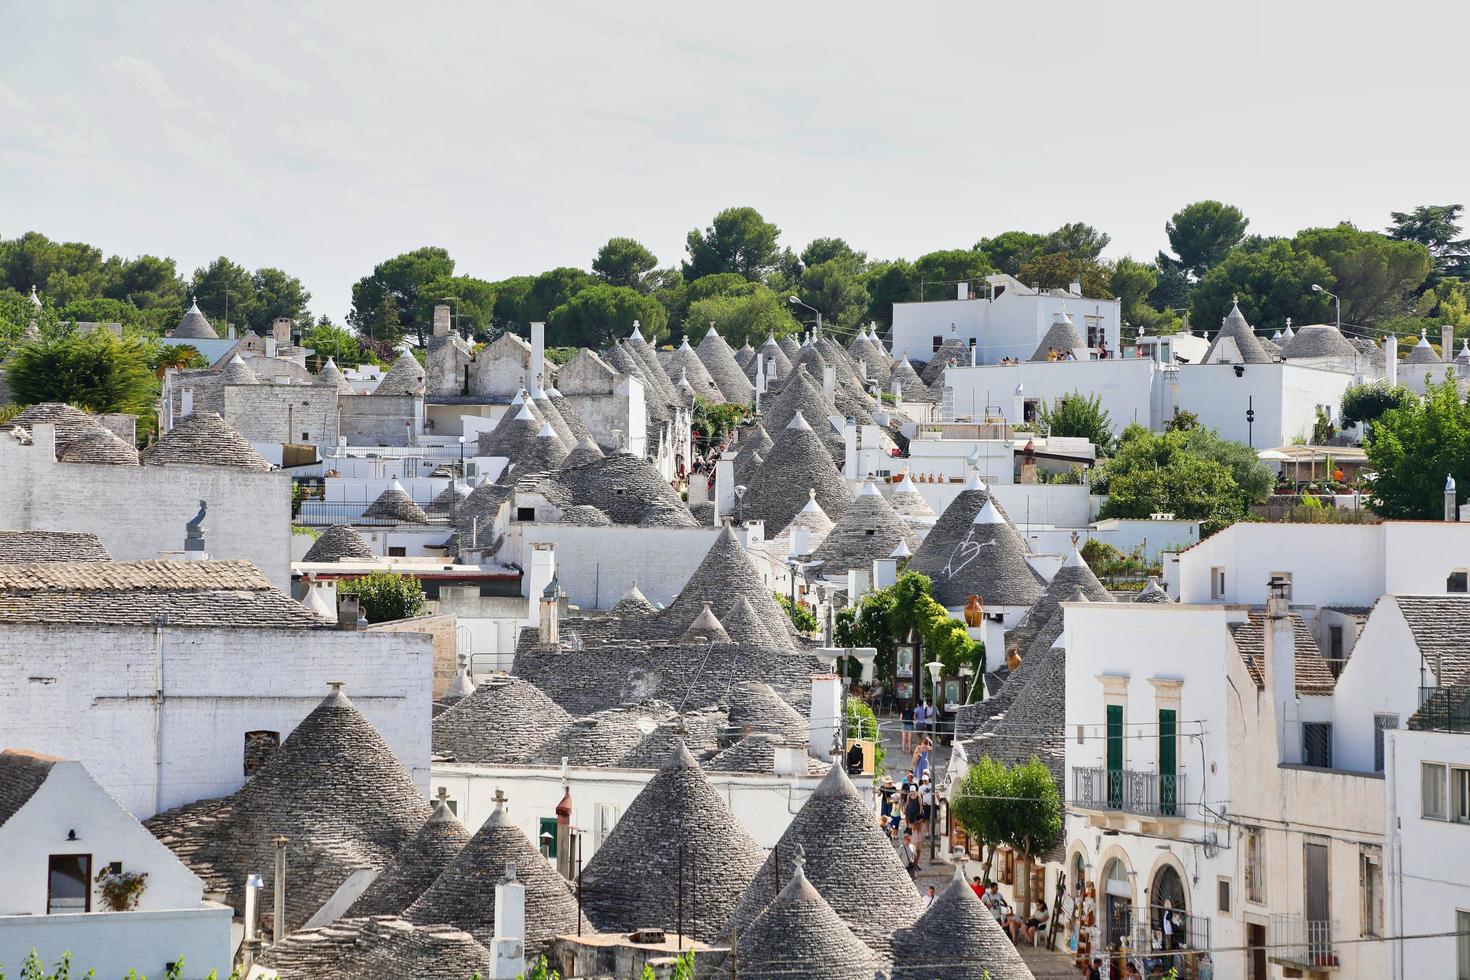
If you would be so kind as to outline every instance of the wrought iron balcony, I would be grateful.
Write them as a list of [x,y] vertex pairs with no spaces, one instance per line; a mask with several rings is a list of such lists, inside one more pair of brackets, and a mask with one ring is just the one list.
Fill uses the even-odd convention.
[[1410,729],[1452,732],[1470,731],[1470,685],[1456,684],[1434,687],[1420,687],[1419,709],[1411,718],[1408,724]]
[[1332,939],[1335,931],[1334,924],[1328,920],[1308,919],[1299,914],[1272,914],[1269,921],[1268,944],[1270,948],[1270,959],[1283,964],[1319,971],[1335,969],[1341,964]]
[[1085,809],[1118,811],[1150,816],[1176,817],[1182,815],[1184,806],[1184,777],[1180,775],[1161,775],[1157,773],[1123,769],[1108,769],[1100,767],[1073,767],[1072,805]]

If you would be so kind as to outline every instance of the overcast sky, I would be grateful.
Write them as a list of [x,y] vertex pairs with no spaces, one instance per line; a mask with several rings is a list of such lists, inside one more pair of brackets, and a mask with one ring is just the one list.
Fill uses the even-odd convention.
[[1470,203],[1470,129],[1465,126],[1463,43],[1470,20],[1467,3],[1130,2],[912,3],[365,3],[51,3],[0,1],[0,236],[32,230],[125,254],[171,255],[186,273],[222,253],[250,267],[277,265],[304,279],[317,312],[342,317],[353,281],[382,259],[427,243],[448,247],[460,272],[491,279],[588,262],[611,235],[637,237],[669,265],[683,258],[685,234],[725,206],[753,205],[781,227],[784,245],[834,234],[883,259],[963,246],[1010,228],[1047,231],[1070,219],[1091,222],[1114,237],[1108,255],[1147,258],[1166,244],[1162,224],[1181,204],[1211,196],[1240,206],[1260,234],[1349,220],[1371,229],[1418,203]]

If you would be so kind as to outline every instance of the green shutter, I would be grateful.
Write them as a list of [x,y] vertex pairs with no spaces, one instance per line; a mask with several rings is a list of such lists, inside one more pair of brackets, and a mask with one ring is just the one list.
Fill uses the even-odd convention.
[[1158,757],[1159,799],[1161,812],[1171,816],[1177,814],[1177,721],[1176,710],[1162,708],[1159,712]]
[[1119,806],[1122,802],[1123,735],[1123,705],[1107,705],[1106,710],[1106,750],[1108,799],[1112,806]]
[[[557,846],[558,826],[556,817],[542,817],[539,821],[539,829],[538,836],[550,834],[547,857],[556,858],[558,850]],[[539,850],[541,842],[539,839],[535,844]]]

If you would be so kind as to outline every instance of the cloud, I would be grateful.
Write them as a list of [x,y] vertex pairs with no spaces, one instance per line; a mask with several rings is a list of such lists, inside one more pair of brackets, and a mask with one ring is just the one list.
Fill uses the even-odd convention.
[[131,55],[118,55],[111,60],[114,69],[137,82],[142,89],[160,108],[170,111],[180,111],[189,112],[202,118],[207,118],[207,114],[200,103],[184,98],[171,87],[158,67],[151,62]]
[[36,110],[33,104],[19,93],[0,82],[0,107],[6,107],[21,112],[33,114]]
[[273,94],[285,97],[307,96],[312,91],[311,85],[290,76],[277,66],[259,61],[244,50],[227,44],[215,38],[210,38],[205,42],[208,49],[219,59],[235,69],[239,76],[246,81],[256,83]]

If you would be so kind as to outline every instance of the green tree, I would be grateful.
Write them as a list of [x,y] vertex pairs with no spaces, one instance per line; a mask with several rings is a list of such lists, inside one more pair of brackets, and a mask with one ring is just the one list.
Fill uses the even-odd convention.
[[393,347],[400,343],[403,337],[402,320],[393,293],[384,290],[380,295],[377,305],[370,316],[366,318],[358,318],[359,331],[365,337],[373,341]]
[[516,311],[516,323],[526,329],[531,322],[549,322],[552,311],[568,302],[580,292],[594,286],[605,285],[585,271],[572,267],[559,267],[542,273],[535,277]]
[[[697,344],[704,336],[709,323],[713,322],[726,342],[737,348],[746,343],[758,348],[768,336],[781,337],[798,332],[801,326],[791,313],[790,304],[765,286],[757,285],[753,291],[735,294],[718,294],[696,301],[690,305],[684,331],[692,344]],[[707,281],[701,278],[695,284]]]
[[592,263],[592,272],[609,285],[631,288],[643,292],[648,292],[644,278],[657,267],[657,257],[648,249],[634,239],[623,237],[614,237],[601,247]]
[[639,321],[644,336],[653,342],[667,333],[667,314],[657,300],[630,288],[599,283],[583,289],[551,311],[546,320],[548,327],[548,342],[558,346],[582,346],[601,348],[619,338],[629,336],[635,320]]
[[915,261],[913,273],[916,286],[922,286],[922,298],[929,301],[956,298],[955,282],[970,281],[973,292],[977,285],[976,281],[995,273],[994,268],[985,254],[976,250],[954,249],[927,253]]
[[250,271],[221,255],[208,265],[195,270],[189,286],[190,292],[201,311],[216,325],[221,337],[225,332],[222,325],[228,321],[238,326],[249,321],[255,302],[255,285]]
[[[988,847],[984,876],[989,879],[995,848],[1005,844],[1021,855],[1024,872],[1020,880],[1029,882],[1029,865],[1034,857],[1058,842],[1062,828],[1061,799],[1051,772],[1036,757],[1010,768],[988,756],[981,756],[966,773],[950,801],[954,815],[964,829]],[[1023,916],[1032,897],[1023,893]]]
[[[364,328],[386,310],[382,297],[390,296],[399,318],[398,334],[413,329],[422,345],[433,321],[423,318],[425,310],[419,301],[429,283],[453,275],[455,264],[445,248],[426,246],[388,259],[376,265],[372,273],[352,286],[352,309],[347,322],[365,335],[378,337]],[[374,330],[386,329],[386,324],[373,323]]]
[[101,297],[96,298],[72,300],[58,311],[58,319],[67,322],[83,322],[120,323],[126,328],[142,329],[147,331],[149,325],[144,313],[127,301]]
[[1060,253],[1075,261],[1096,263],[1111,240],[1109,235],[1085,223],[1076,222],[1066,224],[1045,237],[1039,250],[1043,253]]
[[1047,241],[1047,236],[1021,231],[1008,231],[992,238],[985,238],[976,244],[975,250],[984,253],[995,269],[1014,277],[1018,277],[1021,265],[1043,252]]
[[1041,409],[1038,420],[1038,428],[1048,436],[1086,438],[1095,445],[1100,456],[1105,456],[1110,453],[1114,442],[1113,424],[1108,412],[1102,408],[1100,395],[1085,395],[1075,391],[1058,398]]
[[456,330],[467,330],[480,339],[492,339],[500,333],[494,326],[494,312],[498,297],[498,290],[496,284],[471,276],[441,276],[426,283],[420,290],[413,316],[414,323],[426,322],[432,324],[434,306],[445,305],[451,307],[452,323]]
[[251,277],[253,294],[244,319],[247,325],[258,334],[265,336],[276,318],[290,318],[298,330],[311,327],[311,316],[308,307],[311,296],[299,279],[278,268],[266,267],[256,270]]
[[1027,285],[1036,285],[1043,289],[1068,289],[1073,282],[1080,282],[1083,295],[1092,298],[1111,299],[1109,270],[1095,260],[1074,258],[1063,252],[1050,252],[1035,257],[1022,264],[1017,278]]
[[[1242,494],[1252,503],[1263,503],[1275,484],[1272,473],[1258,458],[1254,449],[1244,444],[1222,438],[1216,431],[1199,425],[1196,416],[1193,423],[1187,429],[1174,427],[1183,434],[1183,445],[1185,450],[1226,467]],[[1176,422],[1193,413],[1180,412],[1175,417]]]
[[852,268],[855,273],[861,273],[866,265],[866,254],[853,249],[843,238],[819,238],[812,241],[800,254],[800,260],[805,269],[830,261],[839,261]]
[[1137,261],[1125,256],[1115,261],[1108,271],[1108,286],[1110,293],[1119,299],[1123,318],[1136,327],[1153,311],[1146,311],[1148,297],[1158,284],[1159,272],[1155,265]]
[[501,332],[511,332],[523,322],[518,319],[522,306],[526,302],[535,279],[530,276],[516,276],[493,283],[496,293],[492,319],[493,328]]
[[1403,385],[1391,385],[1384,378],[1347,387],[1342,396],[1340,414],[1344,426],[1359,424],[1370,425],[1391,409],[1402,408],[1414,399],[1412,392]]
[[1417,243],[1425,247],[1432,256],[1434,267],[1432,277],[1435,282],[1443,278],[1470,279],[1470,239],[1461,238],[1460,218],[1463,212],[1462,204],[1420,206],[1409,212],[1392,212],[1389,236],[1397,240]]
[[27,232],[14,239],[0,241],[0,270],[4,284],[25,295],[35,286],[48,301],[60,306],[76,300],[102,296],[107,277],[102,250],[82,242],[55,242],[39,232]]
[[1454,478],[1457,490],[1457,503],[1464,503],[1470,490],[1470,409],[1461,397],[1455,381],[1447,376],[1444,381],[1429,385],[1423,398],[1410,400],[1398,407],[1387,409],[1369,429],[1365,443],[1368,460],[1375,472],[1370,500],[1373,510],[1386,519],[1440,520],[1443,515],[1443,495],[1446,476]]
[[1161,254],[1159,266],[1174,263],[1189,276],[1197,280],[1202,278],[1243,240],[1249,221],[1238,208],[1211,199],[1188,205],[1175,213],[1164,227],[1174,253],[1173,257]]
[[412,618],[421,614],[427,604],[418,578],[380,570],[364,577],[339,581],[338,592],[340,596],[358,598],[363,614],[370,623],[380,623]]
[[756,209],[749,207],[736,207],[721,211],[707,228],[691,230],[687,237],[688,261],[684,262],[682,271],[686,279],[692,281],[706,275],[724,272],[734,272],[753,280],[763,278],[778,267],[781,257],[778,242],[780,231],[775,224],[767,221]]
[[45,402],[64,402],[93,413],[126,413],[150,419],[158,389],[156,380],[149,366],[146,347],[137,340],[119,340],[107,331],[98,331],[30,344],[18,348],[8,366],[7,379],[13,398],[18,404],[29,405]]
[[1193,291],[1190,302],[1190,319],[1195,328],[1216,329],[1237,298],[1242,312],[1251,324],[1258,327],[1283,325],[1289,316],[1299,323],[1329,322],[1331,300],[1323,293],[1312,292],[1311,287],[1315,282],[1328,290],[1336,290],[1337,280],[1328,266],[1321,258],[1284,240],[1271,240],[1237,247],[1205,274]]
[[1109,498],[1099,513],[1100,517],[1145,518],[1156,512],[1173,512],[1177,518],[1202,521],[1202,535],[1210,534],[1240,519],[1253,495],[1236,481],[1232,467],[1221,459],[1225,442],[1204,429],[1156,433],[1134,423],[1125,429],[1115,453],[1101,468],[1095,484],[1098,492],[1105,492]]
[[315,352],[314,360],[318,361],[317,370],[329,358],[334,359],[339,368],[353,367],[359,365],[363,359],[361,343],[357,335],[350,330],[327,323],[319,323],[302,335],[302,345]]
[[1343,321],[1373,326],[1386,316],[1410,309],[1410,296],[1424,283],[1433,266],[1429,250],[1417,242],[1398,241],[1375,232],[1361,231],[1344,221],[1333,228],[1305,229],[1293,238],[1294,248],[1320,258],[1331,270],[1341,302]]
[[986,754],[973,762],[951,795],[950,804],[953,817],[968,834],[980,842],[985,852],[983,878],[990,881],[995,849],[1005,841],[1008,822],[1006,811],[1011,793],[1011,776],[1003,764]]
[[918,283],[913,264],[902,259],[871,264],[861,277],[870,297],[867,319],[887,329],[892,323],[892,308],[894,303],[915,301],[918,297]]
[[866,316],[871,297],[862,283],[859,267],[850,259],[838,257],[808,266],[803,273],[796,293],[803,302],[821,311],[827,324],[844,333],[853,331]]

